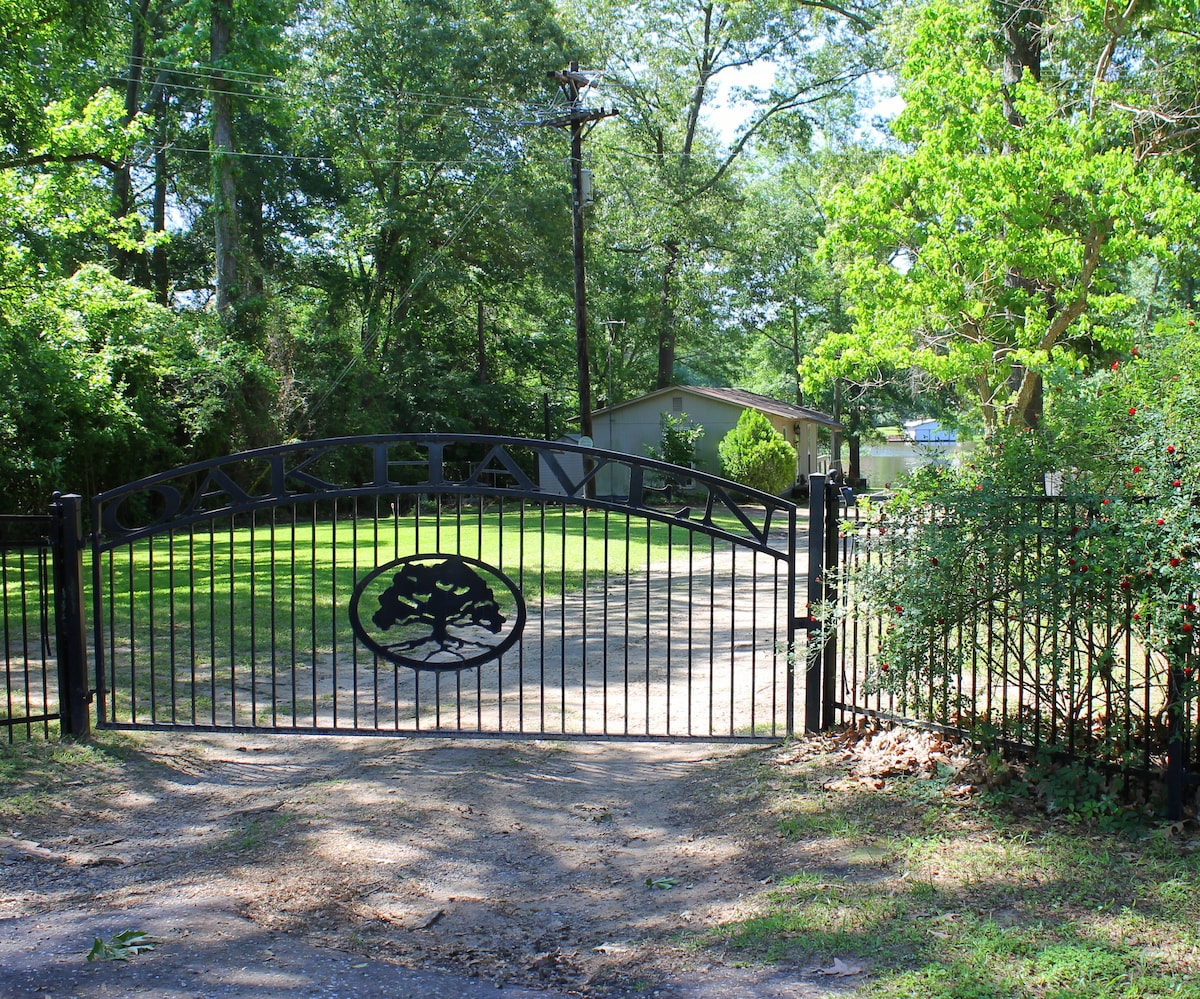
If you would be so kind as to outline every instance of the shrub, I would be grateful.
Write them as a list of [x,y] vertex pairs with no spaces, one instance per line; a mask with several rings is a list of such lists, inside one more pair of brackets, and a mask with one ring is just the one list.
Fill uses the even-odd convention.
[[695,464],[697,444],[704,434],[703,426],[693,424],[686,413],[682,413],[677,416],[669,413],[662,413],[660,420],[661,433],[659,447],[649,447],[649,454],[653,458],[686,468],[693,468]]
[[[1185,719],[1196,719],[1200,576],[1200,375],[1194,326],[1179,318],[1086,378],[1050,380],[1046,420],[1038,429],[1006,428],[994,433],[964,469],[924,468],[886,505],[873,511],[856,541],[857,558],[851,614],[868,605],[881,623],[876,661],[867,685],[892,693],[901,711],[1029,741],[1066,744],[1134,764],[1159,759]],[[1040,496],[1043,472],[1066,471],[1061,499]]]
[[796,456],[794,448],[770,423],[765,415],[755,409],[745,409],[741,415],[736,426],[719,442],[718,449],[724,476],[747,486],[777,495],[794,483],[796,472]]

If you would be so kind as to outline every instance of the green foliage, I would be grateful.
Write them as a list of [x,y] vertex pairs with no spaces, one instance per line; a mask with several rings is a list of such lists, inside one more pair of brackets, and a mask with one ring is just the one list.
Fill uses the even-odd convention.
[[750,487],[778,495],[794,483],[796,475],[796,460],[795,449],[771,424],[765,415],[755,409],[745,409],[736,424],[717,445],[723,473],[727,477]]
[[[975,727],[985,735],[1068,743],[1118,762],[1136,763],[1142,744],[1163,752],[1175,713],[1188,713],[1196,692],[1196,597],[1200,590],[1200,457],[1192,443],[1200,436],[1200,366],[1196,362],[1197,335],[1190,319],[1162,324],[1145,342],[1073,387],[1055,382],[1043,428],[996,430],[964,469],[926,468],[872,516],[854,586],[884,622],[872,684],[896,694],[901,710]],[[1062,473],[1064,498],[1052,502],[1040,497],[1044,474]],[[1020,701],[1002,709],[1012,689],[1022,691]],[[987,677],[986,701],[972,678]]]
[[107,942],[99,937],[94,938],[94,943],[86,958],[88,962],[101,961],[128,961],[131,957],[154,949],[158,941],[142,931],[129,929],[117,933]]
[[[903,373],[913,367],[939,383],[953,385],[979,407],[985,424],[1034,421],[1039,379],[1095,350],[1127,348],[1134,303],[1122,274],[1137,261],[1150,261],[1157,271],[1173,267],[1179,242],[1189,244],[1200,200],[1181,157],[1149,154],[1130,109],[1151,102],[1128,67],[1165,27],[1158,18],[1182,28],[1186,14],[1135,6],[1115,29],[1102,3],[1089,0],[1076,10],[1052,2],[1043,16],[1056,30],[1042,31],[1016,17],[1001,25],[996,5],[980,0],[930,0],[905,24],[901,92],[907,104],[893,129],[905,148],[884,159],[865,181],[845,186],[830,208],[834,219],[826,234],[826,251],[840,265],[849,289],[854,329],[828,337],[802,367],[807,392],[840,377],[864,378],[882,364]],[[1132,48],[1116,66],[1104,44],[1117,41]],[[1168,128],[1161,141],[1172,149]]]
[[704,435],[704,427],[693,424],[686,413],[676,415],[663,412],[660,417],[661,436],[659,447],[649,449],[651,457],[685,468],[693,468],[695,464],[697,444]]

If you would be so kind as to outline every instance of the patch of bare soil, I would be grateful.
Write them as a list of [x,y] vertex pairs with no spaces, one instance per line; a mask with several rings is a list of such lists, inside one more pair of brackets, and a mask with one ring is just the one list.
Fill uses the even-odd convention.
[[[128,961],[160,976],[145,991],[159,996],[259,995],[247,983],[279,971],[287,948],[302,940],[356,969],[355,954],[414,969],[449,969],[496,985],[584,993],[676,997],[816,997],[854,988],[813,968],[746,969],[716,946],[689,945],[715,925],[750,914],[775,877],[812,860],[807,846],[780,838],[769,813],[770,762],[779,751],[717,745],[437,742],[273,736],[145,735],[125,742],[119,761],[90,769],[56,796],[62,806],[25,815],[0,831],[0,966],[27,989],[12,995],[141,995],[113,972],[114,991],[57,990],[55,981],[38,982],[38,969],[80,964],[92,939],[135,928],[155,935],[156,950]],[[319,995],[366,995],[365,987],[327,985]],[[290,994],[306,995],[301,977]]]

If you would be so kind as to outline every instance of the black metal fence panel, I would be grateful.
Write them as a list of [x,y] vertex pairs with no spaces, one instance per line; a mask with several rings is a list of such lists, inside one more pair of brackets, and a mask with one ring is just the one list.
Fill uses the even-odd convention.
[[0,623],[3,629],[3,699],[0,703],[0,730],[9,742],[38,735],[47,736],[57,730],[58,708],[57,667],[52,639],[53,599],[51,548],[51,518],[47,516],[20,516],[0,515]]
[[396,435],[345,439],[267,449],[165,473],[96,498],[91,558],[98,722],[101,726],[558,738],[779,739],[795,726],[795,506],[785,501],[657,462],[566,444],[469,436]]
[[[1129,596],[1128,576],[1095,570],[1080,553],[1076,537],[1081,527],[1100,521],[1087,498],[1030,497],[999,513],[1004,523],[970,524],[971,538],[955,534],[966,529],[954,509],[928,507],[918,516],[890,517],[886,504],[865,516],[852,507],[840,533],[837,599],[824,613],[835,630],[840,665],[834,705],[840,721],[870,715],[936,726],[1001,746],[1059,755],[1092,763],[1145,789],[1167,777],[1169,795],[1177,800],[1184,786],[1200,779],[1200,687],[1194,651],[1170,656],[1139,639],[1138,606]],[[938,545],[952,537],[956,564],[939,564]]]

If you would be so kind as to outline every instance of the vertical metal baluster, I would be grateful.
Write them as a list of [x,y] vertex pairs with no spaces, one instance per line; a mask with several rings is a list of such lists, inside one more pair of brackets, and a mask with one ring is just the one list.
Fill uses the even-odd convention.
[[248,530],[249,596],[249,614],[250,704],[250,726],[258,727],[258,686],[257,663],[258,656],[257,611],[257,539],[258,519],[257,512],[251,512]]
[[298,621],[298,583],[297,560],[298,536],[298,511],[294,505],[289,508],[289,589],[290,593],[289,606],[289,663],[292,728],[298,728],[300,724],[299,715],[299,697],[298,654],[299,650]]
[[[434,673],[435,728],[442,728],[441,714],[442,710],[442,692],[441,685],[442,675],[439,670]],[[434,551],[442,552],[442,506],[440,498],[435,498],[435,546]],[[418,683],[420,675],[418,673]]]
[[217,643],[217,623],[216,608],[217,594],[216,571],[216,545],[215,541],[216,527],[215,521],[208,521],[209,573],[209,673],[210,701],[210,723],[215,727],[217,720],[217,676],[218,666]]
[[[497,536],[495,565],[503,573],[512,578],[504,561],[505,516],[505,501],[501,499],[496,502],[497,513],[496,518],[496,528]],[[496,677],[497,731],[504,732],[504,656],[495,662]],[[480,558],[482,561],[482,538],[483,530],[481,517],[480,537],[481,541],[481,551]],[[480,665],[477,670],[482,675],[484,665]]]
[[[413,724],[414,730],[419,731],[421,727],[421,675],[418,671],[410,670],[413,687]],[[414,533],[413,554],[420,553],[423,549],[421,538],[422,521],[421,506],[423,494],[418,494],[413,497],[415,502],[414,515]],[[399,691],[399,667],[396,663],[392,665],[394,690]],[[395,715],[398,727],[398,695]]]
[[108,670],[109,722],[115,724],[117,720],[117,701],[120,693],[116,684],[116,584],[116,561],[115,550],[109,548],[106,559],[108,580],[105,590],[108,596],[108,613],[107,617],[108,639],[107,646],[109,653]]
[[308,565],[309,583],[309,619],[308,623],[312,708],[312,729],[318,728],[318,707],[319,701],[318,668],[317,658],[318,654],[317,639],[318,632],[317,609],[318,584],[317,579],[317,540],[318,522],[316,504],[310,505],[310,514],[308,526],[309,534],[309,561]]
[[[729,631],[729,678],[728,682],[729,694],[729,729],[727,734],[731,736],[736,735],[736,702],[735,698],[736,688],[736,621],[731,612]],[[737,577],[737,547],[731,544],[729,585],[730,589],[730,606],[731,610],[736,607]]]
[[176,530],[171,530],[168,534],[168,604],[167,612],[168,652],[170,668],[169,680],[170,700],[170,724],[174,725],[178,724],[177,709],[177,699],[178,695],[176,658],[177,648],[175,629],[176,607],[176,590],[177,586],[175,550],[177,537]]
[[540,658],[539,671],[539,733],[546,733],[546,687],[545,683],[546,665],[546,610],[548,605],[546,589],[546,552],[547,522],[546,505],[543,501],[539,506],[539,520],[540,524],[538,533],[540,549],[539,562],[539,586],[541,606],[539,617],[540,634],[539,639],[539,654]]
[[674,587],[675,583],[674,568],[674,523],[668,522],[666,526],[667,567],[666,574],[666,618],[665,699],[666,705],[663,735],[671,735],[673,646],[674,642],[673,626],[674,610]]
[[188,526],[188,618],[189,632],[188,636],[190,720],[191,725],[198,725],[198,708],[197,687],[199,680],[197,673],[197,638],[196,593],[197,586],[196,563],[195,524]]
[[589,605],[588,582],[589,516],[589,507],[585,504],[582,508],[582,528],[581,532],[582,550],[582,570],[580,599],[581,603],[581,621],[580,625],[581,637],[581,675],[582,715],[581,730],[588,733],[588,613]]
[[560,579],[560,676],[559,680],[560,696],[560,729],[565,734],[567,726],[567,694],[566,671],[567,595],[567,510],[565,502],[559,505],[560,515],[560,540],[561,544]]
[[148,659],[149,694],[150,702],[150,723],[154,724],[158,722],[157,674],[155,632],[155,538],[153,534],[147,541],[146,547],[147,565],[147,624],[146,651]]
[[[757,709],[757,676],[758,662],[756,637],[754,633],[754,623],[750,628],[750,735],[756,735],[758,714]],[[758,596],[759,592],[758,579],[759,553],[755,550],[750,554],[751,568],[749,587],[751,591],[751,622],[758,622]]]
[[238,717],[237,696],[237,652],[236,629],[237,620],[236,607],[236,560],[237,552],[234,516],[229,515],[229,574],[228,581],[229,625],[229,645],[230,667],[229,674],[230,696],[230,725],[236,725]]
[[610,557],[610,512],[606,508],[603,515],[603,533],[604,543],[602,589],[602,630],[601,649],[603,734],[609,735],[609,700],[608,677],[609,666],[608,641],[610,624],[609,615]]
[[269,569],[269,587],[270,607],[269,611],[270,633],[269,664],[270,671],[271,729],[279,729],[278,700],[278,618],[277,611],[279,595],[278,582],[278,507],[271,507],[269,521],[270,556]]
[[633,573],[631,537],[632,531],[632,517],[626,512],[624,519],[624,595],[623,602],[624,614],[622,662],[623,676],[622,682],[623,692],[623,715],[624,719],[623,734],[630,735],[630,669],[631,665],[629,651],[630,629],[630,621],[632,610],[631,586],[630,581]]
[[[694,735],[693,722],[694,651],[695,639],[694,625],[695,599],[695,532],[689,530],[688,535],[687,609],[687,641],[686,670],[687,674],[686,693],[686,712],[685,733],[689,736]],[[710,594],[710,614],[712,613]]]
[[715,717],[716,703],[716,677],[718,667],[716,657],[716,633],[717,579],[716,572],[717,550],[715,538],[708,536],[709,587],[710,601],[708,654],[708,706],[707,735],[715,735],[716,722]]
[[135,592],[135,558],[134,545],[126,545],[128,554],[128,576],[127,583],[129,606],[129,625],[130,697],[130,721],[134,723],[138,722],[137,713],[138,706],[136,657],[138,649],[135,630],[135,609],[136,605]]
[[[523,498],[518,501],[518,527],[519,531],[517,581],[518,589],[524,600],[526,589],[526,509],[527,501]],[[525,729],[524,699],[525,693],[525,642],[523,636],[517,646],[517,697],[518,731],[524,733]],[[539,613],[539,619],[543,614]]]
[[[330,642],[330,679],[332,703],[332,713],[331,724],[334,729],[339,728],[338,673],[338,645],[337,641],[338,629],[338,538],[339,504],[336,498],[332,501],[332,509],[329,562],[330,608],[329,632]],[[351,500],[352,505],[357,501]]]
[[[349,637],[349,655],[351,672],[352,726],[356,731],[360,728],[359,697],[359,684],[357,654],[357,643],[351,630]],[[351,563],[350,594],[358,584],[359,533],[359,500],[352,500],[353,505],[351,527]],[[378,534],[379,508],[380,497],[376,496],[372,501],[372,521],[376,538]],[[377,540],[374,550],[378,550]]]
[[644,734],[651,735],[651,704],[652,662],[651,647],[654,634],[653,621],[653,579],[652,558],[653,542],[651,521],[646,518],[644,542],[645,586],[645,617],[646,625],[644,687],[643,695],[644,703]]
[[[478,664],[474,669],[476,680],[476,732],[482,731],[483,727],[483,680],[484,664]],[[481,494],[477,499],[477,559],[483,562],[484,505],[484,499]],[[498,676],[500,667],[498,661],[496,665]]]

